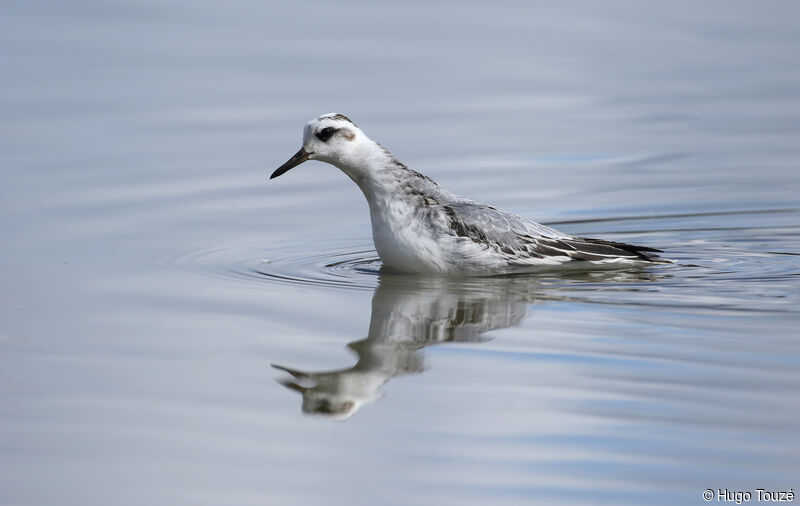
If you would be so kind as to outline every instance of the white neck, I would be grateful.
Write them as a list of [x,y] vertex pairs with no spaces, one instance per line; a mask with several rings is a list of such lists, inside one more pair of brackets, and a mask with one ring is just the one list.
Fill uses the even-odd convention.
[[374,141],[364,136],[355,148],[337,159],[330,162],[348,175],[360,188],[369,202],[373,202],[374,198],[379,196],[384,197],[387,192],[392,193],[397,182],[408,169],[394,158],[391,154]]

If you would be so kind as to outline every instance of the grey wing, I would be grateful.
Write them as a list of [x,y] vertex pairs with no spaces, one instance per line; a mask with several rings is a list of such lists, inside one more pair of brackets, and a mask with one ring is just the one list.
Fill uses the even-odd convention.
[[659,261],[658,256],[652,253],[661,251],[656,249],[597,239],[574,237],[503,210],[469,201],[463,201],[442,206],[445,213],[448,225],[455,235],[508,255],[509,262],[525,264],[544,260],[561,262],[573,260],[591,261],[630,260]]
[[541,239],[570,239],[571,236],[524,218],[512,213],[486,205],[465,200],[460,202],[450,203],[442,206],[449,227],[454,235],[493,247],[510,254],[530,250],[531,244]]

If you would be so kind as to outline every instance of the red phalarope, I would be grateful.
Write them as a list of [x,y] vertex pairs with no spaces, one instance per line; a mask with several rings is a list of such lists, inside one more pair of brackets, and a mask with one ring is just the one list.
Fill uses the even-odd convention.
[[270,179],[277,177],[307,160],[318,160],[337,166],[358,185],[366,197],[370,210],[374,245],[386,270],[399,272],[456,275],[497,274],[528,271],[557,266],[587,266],[609,267],[626,265],[669,262],[658,257],[657,249],[604,240],[571,236],[504,210],[456,196],[426,176],[410,169],[396,159],[383,147],[366,136],[352,121],[342,114],[329,113],[309,121],[304,128],[302,148],[271,175]]

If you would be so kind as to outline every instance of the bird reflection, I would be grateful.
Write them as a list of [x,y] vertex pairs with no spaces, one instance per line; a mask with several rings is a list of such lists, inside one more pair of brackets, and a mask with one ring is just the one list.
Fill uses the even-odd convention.
[[[558,299],[557,290],[542,283],[542,279],[530,276],[453,279],[443,278],[423,278],[382,274],[373,297],[371,319],[367,338],[347,344],[358,356],[358,362],[352,367],[328,371],[308,372],[274,364],[275,368],[287,372],[291,377],[277,380],[283,385],[302,394],[302,413],[343,420],[352,416],[363,406],[374,402],[381,397],[379,389],[395,376],[422,373],[425,369],[423,347],[448,342],[478,342],[488,340],[483,335],[489,331],[518,325],[526,315],[529,305],[544,299]],[[643,272],[618,273],[591,274],[584,281],[595,281],[599,275],[606,281],[613,275],[617,280],[623,275],[625,281],[641,281],[649,276]]]

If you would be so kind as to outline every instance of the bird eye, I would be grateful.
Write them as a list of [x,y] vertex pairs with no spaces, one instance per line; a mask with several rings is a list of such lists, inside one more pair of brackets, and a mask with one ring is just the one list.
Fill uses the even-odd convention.
[[326,142],[329,140],[336,131],[336,129],[332,127],[327,127],[323,129],[316,133],[316,135],[321,141]]

